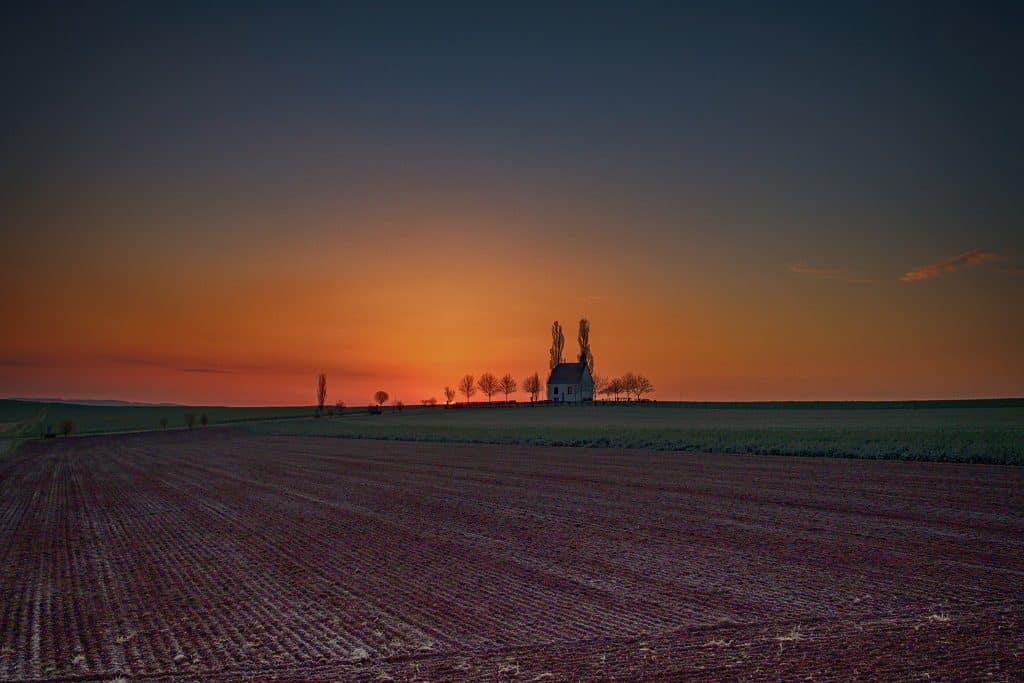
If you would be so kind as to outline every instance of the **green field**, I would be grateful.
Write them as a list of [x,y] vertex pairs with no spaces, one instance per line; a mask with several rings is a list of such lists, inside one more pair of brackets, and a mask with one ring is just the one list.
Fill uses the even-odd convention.
[[453,409],[409,409],[377,415],[358,413],[334,418],[258,423],[246,427],[262,433],[357,438],[603,447],[626,447],[721,452],[1024,464],[1024,400],[869,403],[651,404]]
[[74,426],[73,434],[89,434],[160,429],[160,420],[166,418],[168,428],[185,428],[185,414],[195,413],[197,426],[200,415],[206,414],[210,424],[223,424],[245,421],[301,417],[310,416],[313,410],[309,407],[240,407],[132,405],[96,405],[53,402],[49,403],[13,400],[0,400],[0,424],[6,425],[0,437],[36,437],[47,430],[58,431],[63,420],[71,420]]
[[571,406],[528,406],[458,409],[412,407],[399,413],[387,408],[382,415],[369,415],[364,408],[349,408],[343,416],[312,419],[310,407],[258,407],[93,405],[0,400],[0,441],[39,437],[47,428],[58,431],[62,420],[72,420],[75,435],[160,429],[160,420],[166,417],[169,429],[185,427],[185,414],[207,415],[210,425],[237,424],[261,433],[356,438],[597,447],[619,447],[721,452],[1024,464],[1024,399],[1001,400],[908,402],[838,403],[660,403]]

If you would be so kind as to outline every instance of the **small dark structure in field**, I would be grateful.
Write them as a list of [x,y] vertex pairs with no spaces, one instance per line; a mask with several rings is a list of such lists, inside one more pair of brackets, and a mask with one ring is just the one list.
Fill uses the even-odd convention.
[[594,386],[593,378],[585,358],[582,353],[579,361],[574,363],[560,363],[554,366],[547,382],[547,400],[555,402],[580,402],[593,400]]

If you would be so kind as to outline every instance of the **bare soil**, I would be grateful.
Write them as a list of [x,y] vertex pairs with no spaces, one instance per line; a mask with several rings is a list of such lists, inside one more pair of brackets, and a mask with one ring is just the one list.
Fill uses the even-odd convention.
[[1000,466],[692,454],[644,451],[345,440],[261,435],[219,429],[35,442],[0,460],[0,679],[389,680],[849,680],[1021,680],[1024,669],[1024,469]]

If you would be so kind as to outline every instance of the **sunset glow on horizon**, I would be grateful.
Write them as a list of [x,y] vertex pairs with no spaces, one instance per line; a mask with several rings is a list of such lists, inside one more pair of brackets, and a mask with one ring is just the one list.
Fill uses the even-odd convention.
[[[640,22],[611,13],[552,17],[543,27],[524,14],[473,12],[454,23],[430,15],[397,27],[369,12],[315,18],[271,13],[197,23],[197,8],[170,15],[34,17],[12,44],[27,66],[14,81],[19,105],[4,114],[9,132],[0,264],[0,396],[237,405],[313,404],[317,372],[328,374],[328,403],[368,404],[378,388],[410,405],[434,396],[467,373],[546,374],[551,321],[564,325],[567,358],[576,356],[576,322],[588,317],[598,375],[643,372],[653,380],[657,400],[849,400],[1024,396],[1024,251],[1020,82],[976,83],[990,64],[1020,52],[995,21],[937,18],[846,16],[747,18],[703,12]],[[939,52],[951,24],[984,50]]]

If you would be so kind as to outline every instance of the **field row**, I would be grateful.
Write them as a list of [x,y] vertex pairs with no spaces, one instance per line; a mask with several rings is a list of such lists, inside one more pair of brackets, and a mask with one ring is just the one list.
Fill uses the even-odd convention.
[[352,414],[341,418],[271,422],[251,425],[252,430],[263,434],[312,435],[352,438],[611,448],[640,448],[674,451],[853,457],[871,459],[936,461],[1024,465],[1024,400],[983,401],[821,405],[755,404],[649,404],[581,406],[559,405],[536,407],[388,412],[379,416]]
[[[0,592],[0,679],[30,679],[72,676],[315,677],[471,678],[597,675],[628,678],[735,669],[751,677],[807,666],[808,656],[833,673],[900,655],[892,672],[1020,671],[1024,566],[1024,474],[1018,468],[702,455],[652,452],[398,443],[269,436],[213,430],[32,443],[0,462]],[[937,643],[958,641],[957,653],[935,654]]]

